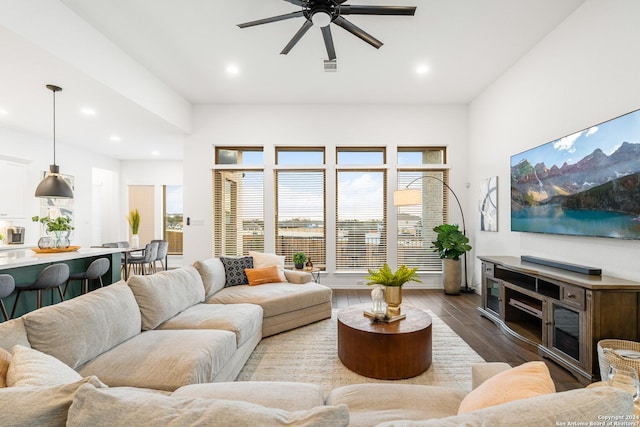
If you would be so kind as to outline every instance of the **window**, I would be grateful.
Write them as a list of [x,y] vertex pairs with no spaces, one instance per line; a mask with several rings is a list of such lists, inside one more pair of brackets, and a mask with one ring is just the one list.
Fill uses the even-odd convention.
[[[354,270],[361,271],[370,268],[378,268],[387,261],[386,250],[386,169],[376,169],[374,165],[383,165],[385,160],[385,152],[383,148],[337,148],[338,167],[336,181],[337,202],[336,207],[336,271]],[[363,167],[358,165],[368,165]]]
[[164,215],[163,238],[169,242],[168,250],[168,254],[183,254],[183,185],[164,185],[163,190]]
[[[262,169],[233,169],[216,166],[213,172],[214,219],[213,248],[214,256],[226,255],[235,256],[246,255],[250,250],[264,251],[264,173]],[[263,157],[262,148],[217,148],[216,153],[216,165],[261,165]]]
[[442,264],[438,254],[431,249],[431,242],[435,240],[436,234],[432,228],[447,222],[448,191],[441,181],[447,181],[447,170],[439,170],[420,171],[398,171],[398,189],[408,188],[421,190],[422,200],[420,205],[408,206],[397,206],[397,233],[398,237],[397,250],[398,265],[405,264],[412,267],[416,267],[421,271],[441,271]]

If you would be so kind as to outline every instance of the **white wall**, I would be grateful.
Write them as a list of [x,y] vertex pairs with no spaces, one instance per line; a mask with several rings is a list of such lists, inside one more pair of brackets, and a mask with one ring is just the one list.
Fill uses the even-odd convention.
[[[184,241],[184,263],[189,264],[198,259],[210,258],[212,254],[212,203],[211,170],[213,163],[213,144],[257,145],[265,147],[266,164],[271,161],[267,155],[275,145],[323,145],[332,150],[341,145],[405,145],[444,145],[448,147],[448,157],[451,170],[451,185],[463,204],[468,200],[467,177],[467,107],[457,105],[432,106],[418,105],[232,105],[209,105],[194,108],[193,134],[187,138],[184,144],[184,198],[185,218],[190,216],[192,225],[185,226]],[[458,220],[457,207],[451,207],[451,220]]]
[[[636,0],[590,0],[578,9],[470,105],[469,129],[470,181],[474,189],[481,178],[499,175],[499,233],[480,232],[474,193],[469,198],[470,215],[475,233],[473,255],[531,255],[602,268],[605,274],[639,281],[640,242],[609,239],[546,235],[510,232],[510,155],[517,153],[640,108],[640,57],[637,53],[640,45],[640,27],[637,21],[640,16],[640,3]],[[479,282],[480,265],[476,260],[474,284]]]
[[[86,246],[92,245],[92,226],[93,222],[92,207],[93,168],[99,168],[119,173],[120,161],[56,141],[56,162],[60,167],[62,174],[73,175],[75,179],[74,202],[74,221],[75,229],[72,244]],[[26,227],[26,244],[36,244],[39,237],[39,225],[30,221],[31,216],[40,215],[40,199],[33,197],[36,188],[41,179],[41,172],[49,169],[49,165],[53,162],[53,143],[51,139],[42,138],[26,133],[0,127],[0,154],[26,160],[27,164],[25,216],[25,220],[13,220],[0,225],[0,229],[9,224]],[[113,210],[120,210],[118,202],[114,201]],[[11,183],[0,183],[0,185],[11,185]]]

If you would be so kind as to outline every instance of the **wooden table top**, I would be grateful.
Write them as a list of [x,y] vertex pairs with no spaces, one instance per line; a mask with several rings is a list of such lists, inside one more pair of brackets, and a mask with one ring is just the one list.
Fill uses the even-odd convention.
[[374,322],[372,318],[364,315],[364,310],[370,309],[370,304],[360,304],[340,310],[337,317],[338,321],[348,327],[365,332],[377,334],[402,334],[411,333],[422,330],[430,326],[432,322],[431,317],[424,311],[405,305],[401,305],[401,313],[406,314],[406,318],[398,321],[388,323],[380,322]]

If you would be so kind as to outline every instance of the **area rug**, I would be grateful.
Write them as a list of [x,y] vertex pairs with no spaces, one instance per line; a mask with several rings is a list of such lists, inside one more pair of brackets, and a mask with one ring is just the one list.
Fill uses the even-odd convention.
[[471,364],[485,361],[439,318],[429,311],[425,310],[432,318],[432,366],[424,373],[411,379],[390,381],[368,378],[352,372],[342,364],[337,355],[337,311],[333,310],[332,318],[263,339],[259,344],[237,378],[238,381],[287,381],[315,383],[321,385],[326,393],[336,387],[358,383],[395,383],[445,386],[467,390],[471,390]]

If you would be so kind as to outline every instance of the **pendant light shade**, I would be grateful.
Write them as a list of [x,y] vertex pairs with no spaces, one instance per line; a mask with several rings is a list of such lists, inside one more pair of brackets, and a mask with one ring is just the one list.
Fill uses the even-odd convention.
[[50,167],[48,175],[40,183],[36,189],[35,194],[36,197],[51,198],[73,198],[73,192],[71,188],[60,174],[60,169],[58,165],[56,165],[56,150],[55,145],[56,141],[55,134],[55,93],[63,89],[54,85],[46,85],[47,88],[53,92],[53,163]]

